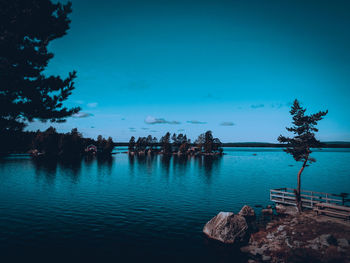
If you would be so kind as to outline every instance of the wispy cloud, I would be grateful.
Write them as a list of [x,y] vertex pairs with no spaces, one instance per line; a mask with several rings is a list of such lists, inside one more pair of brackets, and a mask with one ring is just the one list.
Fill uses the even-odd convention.
[[205,124],[208,122],[203,122],[196,120],[190,120],[192,121],[187,121],[187,123],[194,124]]
[[98,106],[98,103],[96,102],[90,102],[92,103],[88,103],[87,106],[91,108],[94,108]]
[[151,125],[156,124],[179,124],[182,122],[174,121],[170,121],[166,120],[163,118],[156,118],[152,116],[146,116],[148,117],[144,120],[146,124],[153,124]]
[[284,106],[286,106],[284,104],[280,103],[272,103],[271,106],[272,108],[276,108],[279,109],[283,107]]
[[222,126],[233,126],[236,124],[232,122],[223,122],[219,124]]
[[264,107],[264,104],[254,104],[250,106],[251,108],[255,109]]
[[180,129],[176,130],[179,132],[185,131],[185,129]]
[[150,132],[159,132],[156,130],[150,130]]
[[84,112],[79,112],[77,113],[72,115],[72,117],[77,118],[84,118],[94,116],[93,114]]
[[143,127],[140,129],[145,130],[149,130],[149,128],[145,128]]
[[130,127],[129,126],[129,131],[132,132],[136,132],[136,128]]

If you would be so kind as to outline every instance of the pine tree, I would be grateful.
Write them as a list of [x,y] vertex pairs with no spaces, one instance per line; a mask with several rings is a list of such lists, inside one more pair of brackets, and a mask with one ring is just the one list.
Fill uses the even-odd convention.
[[69,109],[63,106],[63,102],[68,98],[74,88],[75,71],[69,73],[68,77],[63,79],[59,76],[45,76],[44,71],[53,55],[47,48],[51,41],[64,36],[69,28],[70,20],[68,16],[72,11],[70,2],[64,5],[60,3],[53,3],[49,0],[0,0],[0,7],[0,120],[0,132],[6,132],[21,131],[27,123],[36,119],[44,121],[49,120],[53,122],[63,122],[66,118],[79,111],[79,107]]
[[296,161],[304,162],[297,176],[297,188],[295,191],[297,207],[299,212],[303,211],[302,210],[301,195],[301,175],[308,162],[309,164],[316,161],[315,159],[310,157],[312,147],[313,148],[318,148],[321,146],[320,142],[315,138],[315,134],[319,130],[315,127],[318,123],[318,121],[322,120],[324,116],[328,113],[328,110],[309,115],[305,115],[306,109],[301,107],[299,102],[296,99],[289,113],[293,116],[293,126],[285,129],[290,132],[294,133],[295,136],[291,138],[280,135],[277,140],[282,143],[287,143],[287,147],[284,151],[289,154],[291,154]]
[[129,152],[134,152],[135,150],[135,138],[136,137],[132,136],[129,141],[129,145],[128,148]]

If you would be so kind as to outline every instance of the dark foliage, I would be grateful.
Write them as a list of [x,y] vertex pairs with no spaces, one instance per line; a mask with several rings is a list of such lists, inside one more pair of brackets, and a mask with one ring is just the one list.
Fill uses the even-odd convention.
[[72,10],[70,1],[64,5],[57,3],[53,3],[49,0],[0,0],[0,115],[0,132],[13,131],[21,131],[25,126],[25,122],[37,119],[42,121],[63,122],[65,118],[79,111],[79,107],[69,109],[63,106],[63,102],[68,98],[74,88],[73,80],[76,76],[76,71],[70,72],[66,79],[59,76],[44,76],[44,71],[53,55],[47,48],[51,41],[64,36],[69,28],[70,21],[68,17]]
[[84,138],[80,132],[75,128],[70,131],[72,132],[64,133],[58,133],[54,127],[50,127],[43,132],[39,131],[33,132],[17,132],[7,133],[6,139],[7,143],[1,148],[2,154],[31,152],[35,156],[41,156],[41,158],[45,158],[54,159],[58,158],[63,159],[67,159],[78,158],[89,153],[85,151],[86,147],[90,145],[94,145],[98,148],[96,154],[100,156],[110,156],[114,147],[114,143],[111,137],[105,139],[100,135],[96,141],[90,138]]
[[[196,143],[192,144],[190,139],[187,139],[187,136],[183,134],[176,135],[175,133],[171,136],[168,131],[158,142],[156,137],[152,137],[150,134],[148,137],[139,137],[135,143],[135,139],[132,135],[128,145],[129,152],[141,154],[150,153],[155,153],[160,152],[166,155],[175,153],[180,154],[196,154],[203,153],[202,149],[204,146],[204,152],[209,154],[214,153],[223,153],[222,144],[218,138],[213,138],[211,131],[207,131],[205,134],[201,134],[195,142]],[[171,144],[170,137],[172,141]],[[197,146],[193,148],[193,146]]]
[[171,152],[170,134],[168,131],[165,136],[161,137],[160,142],[162,149],[163,153],[166,154],[170,154]]
[[327,111],[321,111],[317,113],[309,115],[305,115],[306,109],[301,107],[299,102],[296,99],[289,113],[293,116],[293,126],[285,129],[290,132],[294,133],[294,137],[291,138],[280,135],[278,138],[278,141],[288,145],[284,151],[289,154],[291,154],[296,161],[302,161],[303,165],[298,173],[297,181],[297,189],[295,190],[297,206],[300,213],[302,209],[301,200],[301,174],[308,163],[317,161],[309,156],[312,152],[312,148],[321,148],[321,143],[315,137],[315,133],[319,131],[316,127],[318,121],[322,120],[324,116],[329,112]]
[[321,145],[320,141],[315,138],[315,132],[318,132],[318,130],[315,126],[317,125],[318,121],[322,120],[324,116],[329,112],[327,111],[321,111],[317,113],[309,115],[305,115],[306,109],[302,108],[296,99],[289,113],[293,116],[293,126],[285,129],[290,132],[294,133],[296,135],[292,138],[287,137],[280,135],[277,140],[281,143],[287,143],[287,147],[284,151],[293,156],[296,161],[308,161],[309,163],[317,161],[313,158],[308,157],[312,153],[311,148],[319,148]]
[[205,153],[221,152],[223,151],[221,142],[218,138],[214,138],[211,131],[207,131],[206,133],[199,135],[199,136],[195,142],[195,144],[200,150],[200,151],[204,150]]

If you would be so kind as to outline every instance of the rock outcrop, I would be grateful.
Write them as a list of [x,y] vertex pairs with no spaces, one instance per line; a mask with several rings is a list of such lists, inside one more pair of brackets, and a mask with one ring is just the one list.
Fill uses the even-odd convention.
[[255,218],[256,216],[254,209],[249,206],[245,205],[245,207],[244,205],[238,214],[246,218]]
[[226,244],[232,244],[239,245],[247,241],[249,237],[248,229],[248,225],[244,217],[240,215],[236,215],[230,212],[221,212],[204,225],[203,231],[209,238],[217,240]]
[[277,214],[294,215],[298,214],[298,211],[296,207],[294,206],[286,206],[279,204],[277,205],[276,206],[276,210]]
[[287,257],[289,262],[350,262],[350,251],[349,247],[350,233],[350,224],[342,220],[319,216],[317,218],[312,211],[305,211],[301,214],[297,214],[292,216],[287,214],[280,217],[276,217],[263,228],[251,235],[250,240],[247,246],[241,247],[241,251],[248,254],[252,261],[250,262],[284,262]]

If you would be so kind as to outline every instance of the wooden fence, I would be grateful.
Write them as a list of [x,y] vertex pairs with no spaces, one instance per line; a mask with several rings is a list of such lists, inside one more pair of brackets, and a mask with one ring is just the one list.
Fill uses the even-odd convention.
[[[338,195],[334,194],[326,193],[311,191],[301,190],[301,195],[302,207],[307,208],[314,208],[316,203],[326,203],[340,205],[345,205],[345,203],[350,201],[349,199],[345,199],[347,196],[347,194],[342,194]],[[295,196],[294,189],[288,188],[281,188],[277,189],[270,189],[270,200],[277,204],[292,205],[296,206],[296,200]]]

